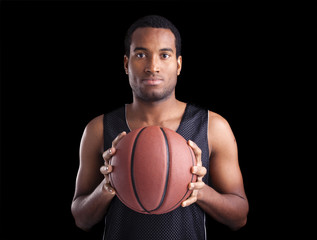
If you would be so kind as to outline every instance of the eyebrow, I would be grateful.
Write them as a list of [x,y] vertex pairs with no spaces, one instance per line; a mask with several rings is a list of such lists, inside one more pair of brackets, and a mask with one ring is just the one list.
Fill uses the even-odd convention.
[[[143,47],[136,47],[134,50],[134,52],[141,50],[146,51],[148,51],[148,49]],[[163,48],[159,50],[160,52],[165,51],[167,51],[174,52],[172,48]]]
[[147,49],[142,47],[136,47],[134,50],[134,52],[141,50],[146,51],[147,51]]

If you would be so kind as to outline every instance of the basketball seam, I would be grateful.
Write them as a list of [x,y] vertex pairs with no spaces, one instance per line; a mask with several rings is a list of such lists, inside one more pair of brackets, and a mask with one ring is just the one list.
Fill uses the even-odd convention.
[[145,127],[141,129],[137,135],[134,141],[131,156],[131,180],[133,188],[134,193],[138,203],[139,203],[140,206],[145,212],[150,213],[150,211],[149,211],[145,208],[141,202],[136,189],[134,175],[134,155],[136,147],[137,141],[142,132],[147,128]]
[[165,140],[166,150],[167,155],[166,158],[166,162],[167,166],[166,173],[165,184],[164,189],[161,200],[158,206],[154,209],[149,212],[152,212],[158,210],[162,205],[164,201],[166,195],[168,184],[169,177],[170,165],[170,152],[168,143],[168,139],[164,130],[162,129],[164,128],[160,128],[163,134]]
[[[172,210],[182,202],[188,193],[189,191],[189,189],[187,189],[186,193],[184,195],[175,205],[164,212],[164,213],[168,212]],[[189,149],[189,151],[191,156],[192,162],[193,167],[195,164],[192,151]],[[189,182],[193,182],[194,176],[194,174],[191,174],[191,181]],[[188,148],[190,148],[189,145]]]

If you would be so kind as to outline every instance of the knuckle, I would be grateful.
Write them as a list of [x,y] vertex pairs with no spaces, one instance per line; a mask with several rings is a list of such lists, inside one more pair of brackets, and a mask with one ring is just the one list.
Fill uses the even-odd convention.
[[115,147],[119,140],[120,135],[118,135],[112,142],[112,147]]
[[100,169],[100,171],[103,175],[105,172],[105,166],[101,166]]
[[100,172],[105,175],[108,175],[112,170],[112,169],[111,165],[104,165],[100,168]]
[[202,154],[202,150],[199,148],[197,148],[197,154],[200,155]]
[[188,200],[190,205],[191,204],[192,204],[196,202],[197,201],[197,197],[195,196],[191,196]]
[[108,182],[104,184],[104,187],[107,192],[112,192],[112,188],[110,184],[108,183],[110,182]]
[[114,150],[110,148],[108,149],[104,152],[103,152],[102,156],[105,161],[109,160],[112,156],[114,152]]
[[121,132],[121,133],[117,135],[117,136],[112,142],[112,147],[115,147],[118,143],[126,134],[126,132]]

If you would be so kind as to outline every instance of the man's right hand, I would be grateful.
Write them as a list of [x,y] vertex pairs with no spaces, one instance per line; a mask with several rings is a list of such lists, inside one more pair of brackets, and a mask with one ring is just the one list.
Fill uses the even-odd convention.
[[104,165],[100,168],[100,172],[104,175],[105,179],[105,183],[103,187],[107,192],[114,195],[115,194],[115,190],[111,185],[109,179],[109,173],[113,172],[112,171],[112,167],[113,166],[109,165],[109,161],[116,152],[116,147],[119,142],[126,134],[126,132],[121,132],[112,142],[112,147],[108,149],[103,153]]

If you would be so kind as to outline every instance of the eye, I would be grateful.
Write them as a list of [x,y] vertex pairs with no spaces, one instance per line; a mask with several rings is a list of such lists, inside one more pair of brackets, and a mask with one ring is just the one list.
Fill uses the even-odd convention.
[[160,56],[164,59],[168,59],[170,56],[170,54],[164,53]]
[[143,53],[138,53],[136,54],[137,58],[144,58],[145,56],[145,54]]

